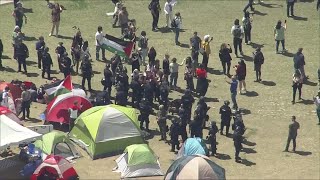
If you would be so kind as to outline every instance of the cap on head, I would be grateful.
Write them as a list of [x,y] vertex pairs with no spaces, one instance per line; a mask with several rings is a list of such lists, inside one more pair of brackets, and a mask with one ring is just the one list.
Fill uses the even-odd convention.
[[204,41],[208,41],[210,37],[210,35],[205,35],[204,37]]

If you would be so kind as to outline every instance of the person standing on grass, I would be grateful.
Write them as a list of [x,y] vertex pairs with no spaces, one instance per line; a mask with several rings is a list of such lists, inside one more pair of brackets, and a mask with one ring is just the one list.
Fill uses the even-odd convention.
[[210,35],[206,35],[205,34],[204,39],[202,43],[202,47],[204,51],[203,52],[203,57],[202,64],[206,70],[208,67],[208,65],[209,57],[211,53],[210,43],[213,39],[213,38],[212,36],[210,40]]
[[279,50],[279,45],[281,41],[282,47],[282,52],[286,52],[287,50],[285,48],[285,32],[287,28],[286,20],[284,21],[284,25],[281,24],[283,23],[279,20],[277,23],[277,24],[274,29],[274,35],[276,43],[276,52],[277,54],[282,53]]
[[141,31],[141,35],[138,42],[138,47],[142,48],[141,49],[141,58],[142,56],[141,60],[140,65],[142,64],[143,65],[147,64],[145,62],[146,57],[148,53],[148,38],[146,37],[146,33],[145,31]]
[[22,42],[18,42],[16,45],[15,55],[14,55],[16,58],[18,62],[18,72],[21,72],[21,65],[23,66],[24,72],[26,75],[27,73],[26,57],[27,59],[29,56],[29,51],[26,45]]
[[287,0],[287,17],[294,17],[294,5],[296,0]]
[[233,25],[231,29],[231,33],[233,36],[233,43],[236,57],[238,57],[238,49],[239,47],[240,54],[243,55],[242,46],[242,40],[244,35],[244,31],[243,26],[239,25],[239,19],[236,19],[234,22],[234,27]]
[[173,19],[173,8],[174,4],[170,3],[173,1],[171,0],[167,0],[164,6],[164,10],[166,17],[166,27],[169,28],[171,27],[171,23]]
[[228,47],[226,43],[222,43],[220,47],[219,53],[219,57],[222,65],[224,75],[230,75],[230,71],[231,63],[232,57],[231,59],[230,53],[232,53],[232,49],[229,43],[228,45]]
[[238,78],[239,84],[239,94],[242,94],[242,91],[246,92],[246,84],[245,80],[246,76],[246,65],[243,59],[238,63],[238,65],[236,67],[236,74]]
[[17,7],[14,10],[12,14],[12,15],[15,19],[15,25],[19,27],[21,31],[22,28],[23,22],[23,16],[25,19],[25,24],[27,24],[27,17],[23,11],[23,8],[21,3],[17,3]]
[[60,36],[59,35],[59,31],[60,19],[60,15],[63,9],[61,7],[57,2],[52,10],[51,17],[52,22],[52,26],[51,33],[50,32],[49,36],[52,36],[54,32],[54,29],[56,29],[56,37]]
[[128,23],[129,19],[128,17],[129,15],[127,11],[126,7],[123,6],[121,9],[121,10],[118,15],[119,22],[121,29],[121,35],[123,35],[125,31],[126,28],[128,28]]
[[169,69],[170,65],[169,58],[170,58],[169,54],[166,53],[164,58],[163,61],[162,66],[164,77],[166,77],[168,80],[168,76],[170,75],[170,67]]
[[149,60],[149,64],[155,64],[156,55],[157,55],[155,48],[153,46],[149,49],[148,56]]
[[83,59],[85,60],[81,63],[82,79],[82,89],[86,90],[85,89],[85,82],[87,79],[88,85],[88,90],[91,92],[92,91],[91,86],[91,79],[93,75],[92,68],[92,66],[89,60],[89,57],[87,56]]
[[68,54],[69,53],[65,52],[62,57],[61,62],[61,68],[64,75],[64,79],[65,78],[69,75],[71,74],[72,68],[71,69],[72,62],[70,58],[69,59]]
[[192,91],[194,91],[193,75],[194,74],[193,70],[191,57],[187,57],[186,60],[186,65],[184,75],[184,80],[186,81],[187,87],[186,89],[188,89]]
[[238,109],[238,107],[236,99],[238,84],[238,83],[237,79],[235,75],[233,75],[231,79],[231,82],[227,81],[225,81],[229,84],[230,84],[231,99],[233,104],[233,107],[232,108],[236,110]]
[[245,13],[250,6],[251,11],[252,11],[256,10],[253,8],[253,0],[248,0],[248,3],[243,10],[243,13],[244,11]]
[[102,32],[103,30],[101,26],[98,26],[97,31],[95,35],[95,39],[96,51],[96,60],[99,60],[99,53],[101,49],[102,53],[102,60],[106,61],[104,60],[106,60],[105,55],[105,50],[102,46],[103,44],[103,40],[104,36]]
[[220,131],[220,135],[224,135],[223,134],[224,127],[226,127],[226,134],[227,138],[229,136],[229,132],[230,124],[232,113],[231,108],[229,106],[230,102],[228,101],[224,101],[224,105],[220,107],[219,113],[221,116],[221,122]]
[[303,78],[300,71],[300,70],[297,69],[293,75],[293,80],[291,81],[293,81],[292,85],[293,89],[293,97],[292,104],[295,104],[295,100],[297,88],[299,92],[299,100],[302,100],[301,96],[302,94],[302,92]]
[[177,13],[176,13],[174,18],[171,24],[171,27],[174,28],[175,34],[175,43],[176,45],[180,45],[179,38],[180,30],[182,26],[182,20],[180,12],[179,12]]
[[289,146],[292,139],[293,142],[293,152],[295,152],[296,148],[296,142],[297,132],[300,127],[300,125],[296,120],[296,116],[292,116],[292,124],[289,125],[289,131],[286,147],[284,151],[284,152],[288,152]]
[[2,61],[3,48],[3,44],[1,38],[0,41],[0,68],[3,68]]
[[319,90],[317,95],[318,96],[314,97],[314,102],[316,106],[316,110],[319,122],[318,121],[318,125],[320,125],[320,90]]
[[191,56],[193,63],[193,67],[194,77],[195,75],[196,68],[198,68],[199,64],[198,64],[199,48],[200,50],[202,40],[201,39],[198,35],[196,31],[193,33],[193,37],[190,38],[190,42]]
[[196,71],[197,79],[196,92],[197,92],[199,96],[205,96],[206,93],[208,88],[208,85],[207,72],[204,65],[202,64],[200,64],[199,69],[198,67]]
[[31,97],[31,93],[27,90],[25,85],[22,85],[21,102],[22,102],[21,106],[21,110],[23,114],[22,118],[20,119],[25,120],[25,117],[30,118],[30,111]]
[[46,47],[45,46],[44,51],[41,58],[42,62],[42,77],[43,79],[46,72],[47,74],[48,80],[50,80],[51,68],[53,65],[52,59],[49,53],[49,49],[50,48]]
[[42,54],[44,53],[44,49],[46,46],[45,47],[44,37],[42,36],[40,36],[38,42],[36,43],[36,47],[38,59],[38,67],[41,71],[41,64],[43,55]]
[[261,49],[259,46],[254,53],[253,51],[254,68],[254,69],[256,72],[256,81],[254,82],[261,82],[262,78],[261,80],[261,67],[264,62],[264,56],[262,52],[261,53]]
[[152,25],[152,31],[157,31],[158,29],[159,14],[161,9],[160,6],[159,0],[151,0],[151,1],[148,7],[151,12],[153,18]]
[[316,9],[319,10],[320,6],[320,0],[318,0],[317,3]]
[[183,66],[183,65],[185,61],[181,61],[183,62],[179,64],[178,62],[177,64],[177,59],[175,58],[173,58],[172,61],[169,66],[170,70],[170,87],[175,89],[176,91],[177,86],[178,74],[179,70],[179,66]]
[[245,44],[249,45],[247,44],[251,44],[251,35],[252,23],[253,19],[254,18],[250,17],[250,13],[246,11],[242,20],[243,24],[244,31],[245,43]]
[[60,72],[64,71],[63,70],[62,65],[62,59],[65,53],[66,53],[66,49],[63,45],[63,42],[59,42],[57,48],[56,46],[55,52],[57,55],[57,59],[59,67]]
[[299,48],[297,52],[294,56],[293,58],[294,64],[294,69],[296,70],[298,69],[301,73],[301,74],[303,81],[307,80],[308,78],[309,77],[305,75],[305,71],[304,69],[305,63],[305,59],[303,53],[302,54],[303,48]]

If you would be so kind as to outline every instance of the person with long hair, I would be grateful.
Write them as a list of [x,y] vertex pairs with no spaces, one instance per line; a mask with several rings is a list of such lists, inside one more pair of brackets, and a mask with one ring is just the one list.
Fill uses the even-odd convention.
[[246,92],[246,84],[245,80],[246,76],[246,65],[243,59],[238,63],[238,65],[236,67],[236,74],[238,78],[239,84],[239,94],[242,94],[242,91]]
[[302,94],[302,90],[303,78],[301,73],[300,70],[297,69],[293,75],[292,83],[293,93],[293,97],[292,104],[295,104],[296,91],[298,90],[299,92],[299,100],[302,100],[301,96]]
[[232,49],[229,43],[228,46],[226,43],[222,43],[220,47],[219,53],[219,57],[222,65],[224,75],[230,75],[230,69],[231,63],[232,57],[231,59],[230,53],[232,53]]
[[156,57],[157,54],[155,49],[152,45],[152,48],[151,46],[148,53],[149,63],[150,64],[154,64]]
[[205,96],[205,95],[207,91],[208,87],[207,72],[204,65],[202,64],[201,63],[198,69],[197,67],[196,73],[197,77],[197,81],[196,92],[197,92],[199,96]]
[[285,31],[287,28],[286,20],[284,21],[284,25],[281,24],[283,23],[279,20],[277,23],[277,24],[274,29],[274,35],[276,43],[276,52],[277,54],[281,53],[279,51],[279,45],[281,41],[282,47],[282,52],[286,52],[287,50],[285,48]]

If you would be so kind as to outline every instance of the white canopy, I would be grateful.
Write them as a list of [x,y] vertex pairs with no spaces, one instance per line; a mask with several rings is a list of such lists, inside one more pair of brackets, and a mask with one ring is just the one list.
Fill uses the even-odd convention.
[[4,115],[0,115],[0,149],[5,149],[7,146],[15,144],[19,144],[19,143],[32,141],[38,139],[36,138],[42,135],[40,134],[39,134],[27,128],[20,125],[6,116]]

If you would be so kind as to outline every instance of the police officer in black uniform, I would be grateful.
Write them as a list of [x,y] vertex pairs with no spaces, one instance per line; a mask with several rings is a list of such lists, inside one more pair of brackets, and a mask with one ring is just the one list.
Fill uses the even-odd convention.
[[241,158],[240,159],[239,154],[242,148],[242,141],[243,139],[242,134],[241,130],[242,131],[240,126],[236,126],[233,136],[234,145],[235,149],[235,162],[240,162]]
[[51,56],[49,53],[49,48],[47,47],[45,47],[41,58],[42,64],[42,77],[43,79],[46,72],[47,74],[48,80],[50,80],[51,66],[53,66],[53,64]]
[[111,97],[112,85],[112,79],[113,75],[110,69],[110,65],[111,64],[107,63],[105,68],[104,71],[104,90],[103,88],[104,92],[106,89],[109,95],[109,97]]
[[141,84],[138,78],[134,79],[133,79],[130,85],[130,86],[132,90],[132,107],[134,107],[140,103],[143,89]]
[[89,81],[88,82],[88,90],[91,91],[92,91],[91,84],[91,78],[93,74],[92,70],[92,66],[89,60],[88,54],[87,56],[86,54],[81,64],[82,78],[82,89],[86,90],[85,89],[85,80]]
[[187,133],[186,127],[188,123],[187,116],[188,118],[188,116],[183,104],[182,103],[179,109],[178,114],[180,121],[180,134],[182,138],[183,142],[188,138]]
[[167,141],[166,132],[167,134],[167,122],[166,124],[167,116],[167,112],[164,106],[165,105],[160,105],[159,108],[159,110],[157,114],[157,121],[160,131],[161,137],[160,141],[162,140]]
[[26,73],[27,75],[27,71],[26,58],[29,57],[29,51],[26,45],[22,42],[18,42],[15,46],[15,52],[14,57],[17,59],[18,63],[18,72],[21,72],[21,64],[23,67],[25,75]]
[[65,52],[62,57],[61,59],[61,63],[62,71],[64,74],[64,78],[68,77],[67,76],[71,74],[71,69],[72,71],[71,66],[72,62],[70,58],[69,59],[68,54],[69,53]]
[[165,106],[166,110],[168,108],[168,104],[169,98],[168,100],[169,90],[169,86],[167,81],[164,77],[161,83],[160,84],[160,88],[159,86],[160,92],[160,99],[159,103]]
[[206,121],[208,120],[207,117],[208,106],[207,105],[205,101],[204,102],[204,98],[202,95],[199,99],[196,109],[197,110],[199,111],[199,115],[202,122],[202,128],[205,128]]
[[289,132],[288,136],[287,143],[286,147],[284,151],[287,152],[288,152],[289,146],[292,139],[293,142],[293,152],[295,152],[296,148],[296,142],[297,132],[300,127],[300,124],[296,121],[296,117],[294,116],[292,116],[292,124],[289,125]]
[[215,121],[212,121],[211,123],[211,127],[208,134],[207,138],[210,143],[211,147],[211,156],[215,156],[217,152],[216,153],[217,149],[216,144],[217,144],[216,139],[216,133],[218,132],[218,128]]
[[153,104],[153,98],[154,92],[153,87],[151,81],[152,81],[150,78],[149,82],[148,80],[144,86],[144,98],[149,102],[152,107]]
[[188,88],[185,92],[185,93],[181,98],[181,102],[183,103],[188,116],[187,117],[188,122],[190,122],[191,118],[191,113],[192,105],[194,102],[195,101],[193,95],[192,95],[190,90]]
[[171,146],[171,152],[175,152],[175,149],[179,150],[180,149],[179,146],[179,139],[178,141],[180,127],[179,126],[179,122],[175,119],[172,120],[172,125],[170,126],[170,130]]
[[223,135],[223,130],[226,125],[226,136],[230,135],[229,134],[229,130],[231,118],[232,112],[230,107],[229,106],[229,101],[225,101],[223,106],[220,109],[219,114],[221,114],[221,123],[220,134]]
[[146,125],[145,129],[148,131],[149,131],[149,115],[151,114],[152,110],[152,108],[148,100],[144,98],[143,98],[140,103],[139,106],[140,110],[140,114],[138,120],[139,118],[140,124],[140,129],[142,130],[144,129],[143,126],[144,121]]
[[191,137],[198,137],[202,138],[203,137],[202,130],[202,122],[200,118],[199,113],[198,111],[195,111],[194,118],[194,120],[190,122],[189,126],[191,133]]

